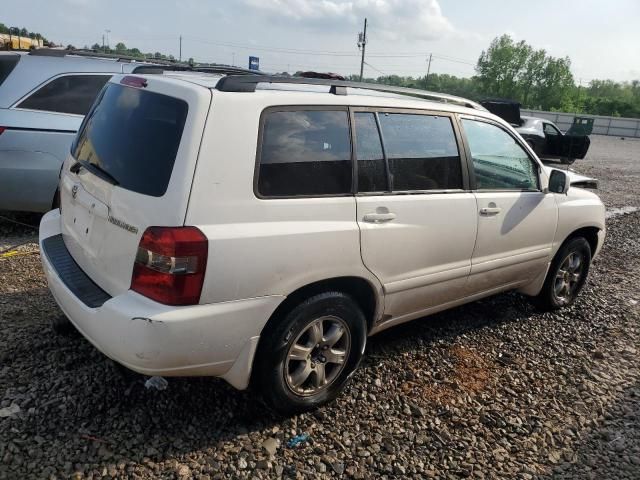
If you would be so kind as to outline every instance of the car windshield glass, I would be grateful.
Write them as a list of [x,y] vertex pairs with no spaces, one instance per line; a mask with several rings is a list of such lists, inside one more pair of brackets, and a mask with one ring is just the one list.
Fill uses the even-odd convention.
[[72,149],[72,154],[76,160],[89,162],[117,181],[119,187],[151,196],[161,196],[166,192],[173,168],[183,131],[188,109],[187,102],[172,97],[135,88],[109,83],[101,93],[85,121]]

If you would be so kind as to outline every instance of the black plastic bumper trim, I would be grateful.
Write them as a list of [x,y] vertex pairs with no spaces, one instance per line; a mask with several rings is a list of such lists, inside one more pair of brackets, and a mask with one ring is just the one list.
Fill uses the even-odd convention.
[[105,302],[112,298],[110,295],[93,282],[79,266],[71,256],[64,243],[62,235],[58,234],[47,238],[42,241],[43,250],[51,265],[67,288],[88,307],[93,308],[101,307]]

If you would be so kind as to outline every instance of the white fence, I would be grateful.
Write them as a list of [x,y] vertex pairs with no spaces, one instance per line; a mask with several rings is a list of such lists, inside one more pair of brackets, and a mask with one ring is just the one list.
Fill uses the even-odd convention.
[[625,137],[633,137],[640,138],[640,119],[603,116],[557,112],[551,112],[521,109],[521,115],[528,116],[533,116],[547,119],[555,123],[561,130],[565,131],[569,129],[572,124],[574,117],[579,116],[579,117],[594,118],[594,123],[593,134],[607,135]]

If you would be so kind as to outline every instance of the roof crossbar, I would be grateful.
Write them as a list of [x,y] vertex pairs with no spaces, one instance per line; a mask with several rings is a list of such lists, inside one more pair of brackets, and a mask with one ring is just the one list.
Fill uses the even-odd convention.
[[216,86],[217,90],[225,92],[255,92],[258,83],[279,84],[314,85],[330,86],[330,93],[337,95],[347,95],[347,88],[370,90],[418,97],[427,100],[457,105],[478,110],[487,110],[479,104],[464,98],[424,90],[386,85],[327,79],[292,77],[260,75],[230,75],[220,79]]

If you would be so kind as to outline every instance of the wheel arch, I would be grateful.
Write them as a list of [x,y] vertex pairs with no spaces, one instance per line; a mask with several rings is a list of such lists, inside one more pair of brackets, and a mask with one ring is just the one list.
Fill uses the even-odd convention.
[[562,246],[572,239],[574,238],[581,237],[585,238],[589,244],[593,257],[598,250],[599,244],[599,237],[598,235],[601,229],[595,226],[586,226],[575,230],[568,235],[560,245],[558,248],[558,252]]
[[320,293],[332,291],[342,292],[352,297],[362,309],[367,322],[367,331],[371,331],[381,307],[381,293],[367,280],[361,277],[347,276],[320,280],[300,287],[287,296],[280,304],[272,314],[262,329],[250,362],[251,368],[249,384],[254,384],[255,362],[259,355],[261,345],[265,337],[264,333],[279,321],[296,306],[305,300]]
[[372,328],[379,312],[380,294],[371,282],[361,277],[353,276],[344,276],[320,280],[300,287],[288,295],[284,301],[278,306],[265,325],[262,330],[264,332],[274,323],[291,311],[297,305],[308,298],[317,294],[330,291],[336,291],[344,293],[352,297],[361,308],[367,321],[367,327],[369,331]]
[[572,231],[566,236],[563,241],[558,243],[556,248],[553,253],[553,257],[550,259],[546,269],[528,284],[518,289],[519,292],[528,296],[535,296],[539,294],[542,289],[548,274],[550,266],[557,254],[565,244],[574,238],[581,237],[585,238],[589,244],[592,252],[592,257],[595,255],[599,247],[599,233],[602,229],[596,226],[585,226]]

